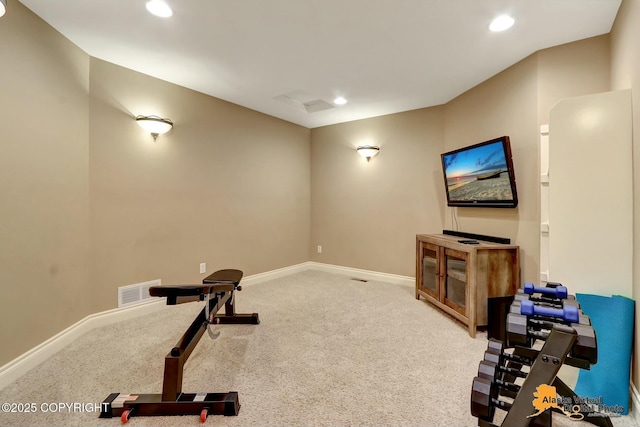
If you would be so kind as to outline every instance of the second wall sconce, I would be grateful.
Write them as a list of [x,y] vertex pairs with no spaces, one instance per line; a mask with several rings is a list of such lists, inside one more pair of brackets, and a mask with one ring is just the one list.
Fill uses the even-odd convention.
[[376,156],[379,152],[380,148],[377,146],[363,145],[365,146],[358,146],[357,148],[357,152],[369,162],[371,158]]
[[151,133],[155,141],[159,135],[167,132],[172,129],[173,123],[170,119],[164,118],[159,117],[154,115],[150,116],[146,116],[138,115],[136,118],[136,123],[144,129]]

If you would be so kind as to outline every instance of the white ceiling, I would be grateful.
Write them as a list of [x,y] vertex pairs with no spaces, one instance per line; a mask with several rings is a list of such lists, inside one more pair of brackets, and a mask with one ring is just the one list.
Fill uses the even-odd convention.
[[[91,56],[238,104],[310,128],[446,103],[453,98],[538,50],[573,41],[608,33],[622,0],[166,0],[175,12],[171,18],[159,18],[147,13],[144,0],[19,0]],[[502,33],[488,31],[489,20],[502,13],[509,13],[517,20],[514,27]],[[322,100],[332,108],[309,113],[302,102]],[[345,106],[333,107],[333,99],[340,94],[350,100]]]

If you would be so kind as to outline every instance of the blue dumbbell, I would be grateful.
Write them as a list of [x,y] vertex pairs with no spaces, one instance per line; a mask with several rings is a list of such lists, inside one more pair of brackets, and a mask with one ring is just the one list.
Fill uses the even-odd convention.
[[560,318],[566,322],[574,323],[578,323],[580,316],[578,308],[574,306],[566,306],[561,309],[552,308],[543,306],[537,306],[531,301],[523,300],[525,301],[521,301],[520,314],[528,316],[533,316],[535,315],[551,317]]
[[568,295],[567,289],[565,286],[549,287],[539,287],[535,286],[532,282],[525,282],[524,287],[524,293],[531,295],[535,293],[539,293],[560,299],[566,299]]

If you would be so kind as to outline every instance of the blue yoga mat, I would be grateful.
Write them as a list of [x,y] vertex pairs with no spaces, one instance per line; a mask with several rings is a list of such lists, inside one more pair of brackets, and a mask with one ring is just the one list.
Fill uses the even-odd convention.
[[629,408],[629,396],[631,360],[634,325],[634,300],[620,296],[607,297],[588,294],[576,294],[576,298],[585,314],[589,316],[596,333],[598,352],[598,360],[596,365],[591,366],[591,370],[580,370],[576,387],[574,391],[579,397],[597,399],[602,397],[602,403],[607,406],[617,405],[625,409],[623,414],[628,414]]

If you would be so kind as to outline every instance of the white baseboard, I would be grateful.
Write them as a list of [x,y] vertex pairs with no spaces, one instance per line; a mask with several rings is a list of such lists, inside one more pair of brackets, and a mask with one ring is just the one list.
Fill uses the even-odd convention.
[[630,391],[632,403],[631,408],[629,416],[636,420],[636,425],[640,425],[640,395],[637,388],[632,382],[630,385]]
[[411,277],[391,274],[353,268],[328,264],[313,262],[308,262],[309,269],[327,272],[331,273],[351,276],[362,279],[379,281],[413,287],[415,286],[415,278]]
[[242,279],[242,286],[246,286],[280,278],[290,275],[305,271],[309,269],[309,262],[303,263],[270,271],[249,276]]
[[8,363],[0,367],[0,390],[43,362],[84,334],[95,328],[134,318],[160,310],[166,305],[163,300],[152,301],[125,308],[118,308],[90,315],[79,321]]

